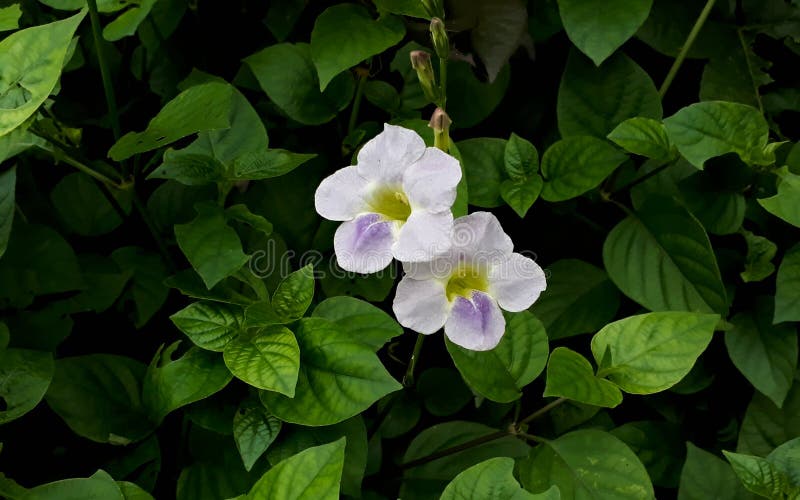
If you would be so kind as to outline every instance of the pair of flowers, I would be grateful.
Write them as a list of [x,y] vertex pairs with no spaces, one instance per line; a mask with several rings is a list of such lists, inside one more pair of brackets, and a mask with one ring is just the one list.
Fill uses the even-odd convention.
[[495,216],[487,212],[477,212],[454,220],[451,210],[462,173],[458,160],[436,148],[426,147],[422,138],[412,130],[386,124],[383,132],[364,145],[357,157],[357,165],[342,168],[322,181],[315,194],[316,211],[322,216],[333,221],[343,221],[334,235],[334,247],[339,265],[348,272],[371,273],[387,268],[393,258],[402,262],[405,274],[397,288],[393,306],[396,317],[403,326],[423,334],[431,334],[444,327],[445,335],[454,343],[467,349],[479,351],[490,350],[498,344],[505,331],[505,321],[501,309],[516,313],[530,307],[546,286],[544,272],[533,260],[513,251],[513,244]]

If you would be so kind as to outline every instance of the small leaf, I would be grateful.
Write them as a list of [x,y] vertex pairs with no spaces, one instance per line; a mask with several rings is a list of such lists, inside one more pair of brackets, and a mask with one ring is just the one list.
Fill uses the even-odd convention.
[[293,333],[285,327],[274,325],[252,332],[244,333],[229,342],[226,346],[224,352],[224,359],[226,365],[236,377],[250,385],[260,389],[274,391],[292,398],[295,393],[300,363],[300,354],[298,345]]
[[122,161],[134,155],[168,145],[182,138],[198,132],[231,128],[229,115],[233,93],[232,88],[227,84],[215,82],[192,86],[167,103],[151,121],[144,132],[129,132],[113,145],[107,155],[115,161]]
[[620,152],[605,141],[589,136],[576,136],[560,140],[549,147],[543,155],[541,168],[545,183],[541,193],[542,198],[548,201],[564,201],[578,196],[596,187],[610,174],[627,159],[626,155]]
[[513,476],[514,460],[507,457],[499,457],[490,459],[468,468],[453,479],[441,495],[441,500],[533,500],[560,499],[558,488],[554,486],[544,495],[535,495],[524,490]]
[[22,15],[21,5],[17,3],[0,8],[0,32],[4,31],[15,30],[19,28],[19,20]]
[[504,152],[504,165],[506,174],[513,180],[521,180],[537,173],[539,166],[539,157],[538,152],[533,144],[517,135],[513,132],[506,144]]
[[259,215],[252,213],[245,204],[237,204],[228,207],[225,211],[226,217],[230,220],[235,220],[246,224],[266,235],[272,234],[273,228],[272,224],[265,218]]
[[115,19],[104,27],[103,32],[103,38],[109,41],[117,41],[125,37],[134,35],[138,27],[148,16],[156,3],[157,0],[142,0],[139,2],[135,3],[133,7],[126,10]]
[[301,318],[310,305],[314,294],[314,271],[313,266],[309,264],[299,270],[288,275],[279,285],[272,298],[272,307],[276,315],[284,321],[289,321]]
[[317,305],[311,316],[324,318],[332,321],[338,325],[351,336],[352,340],[366,344],[376,351],[383,347],[387,342],[403,333],[403,328],[390,316],[385,312],[369,303],[352,297],[342,296],[328,298]]
[[541,322],[528,312],[508,314],[505,334],[496,348],[489,351],[473,351],[462,348],[447,340],[447,348],[457,368],[469,386],[477,393],[493,401],[502,402],[511,402],[521,397],[523,388],[530,383],[541,373],[545,366],[548,352],[547,336]]
[[[685,312],[659,312],[633,316],[608,324],[593,337],[591,345],[594,358],[608,378],[626,392],[636,394],[651,394],[662,391],[676,384],[690,371],[696,360],[709,344],[720,316],[714,314],[700,314]],[[603,364],[607,351],[610,355],[610,364]]]
[[161,307],[167,299],[169,289],[163,283],[167,275],[165,266],[160,256],[154,253],[149,253],[138,247],[122,247],[112,252],[111,257],[122,271],[132,273],[131,286],[124,291],[122,295],[123,300],[131,299],[134,304],[134,325],[138,328],[144,326]]
[[191,223],[175,225],[175,233],[178,244],[181,249],[209,289],[241,268],[248,260],[248,256],[243,253],[240,240],[235,230],[227,225],[224,214],[220,211],[212,210],[201,210],[197,217]]
[[14,166],[4,172],[0,173],[0,257],[2,257],[6,250],[13,223],[15,208],[16,167]]
[[461,164],[464,171],[469,193],[469,203],[478,207],[489,208],[500,206],[503,202],[500,192],[500,186],[505,177],[504,159],[505,149],[507,141],[495,138],[477,138],[458,142],[457,146],[462,158]]
[[475,17],[476,24],[470,32],[472,45],[485,67],[489,82],[493,82],[512,55],[524,42],[524,37],[526,33],[528,14],[524,3],[519,0],[496,0],[489,2],[479,1],[455,3],[452,6],[452,18],[461,18],[459,7],[461,3],[466,4],[466,11],[465,16],[471,15]]
[[681,475],[678,496],[678,500],[706,500],[710,498],[718,498],[728,500],[752,500],[753,498],[740,484],[730,466],[722,459],[710,453],[687,442],[687,457]]
[[559,347],[552,352],[547,366],[547,384],[544,391],[544,396],[564,397],[574,401],[595,406],[614,408],[622,402],[623,396],[618,387],[613,383],[595,376],[591,363],[578,353],[564,347]]
[[0,350],[0,399],[3,403],[0,413],[0,425],[13,421],[33,409],[40,402],[51,383],[54,371],[54,366],[52,354],[26,349],[6,348],[8,341],[8,328],[3,324],[3,330],[5,334],[5,343]]
[[373,20],[366,8],[355,4],[340,4],[328,8],[317,17],[311,35],[311,56],[319,76],[319,89],[323,92],[335,76],[375,54],[379,54],[401,41],[405,34],[405,27],[400,20],[392,16],[387,16],[379,20]]
[[120,487],[107,473],[100,470],[92,476],[87,478],[74,478],[61,480],[40,485],[27,491],[24,500],[48,500],[52,499],[67,500],[91,499],[125,500]]
[[[94,181],[82,173],[74,173],[66,176],[57,184],[51,193],[51,200],[60,218],[77,234],[85,236],[96,236],[111,232],[123,222],[120,216]],[[130,191],[114,191],[113,196],[124,212],[130,212],[132,197]]]
[[332,443],[307,449],[277,464],[259,479],[245,498],[249,500],[337,500],[339,496],[340,486],[345,454],[345,438]]
[[764,116],[755,108],[742,104],[720,101],[707,101],[687,106],[663,121],[669,137],[683,156],[697,168],[702,169],[706,160],[729,153],[737,153],[746,164],[767,165],[775,162],[774,152],[767,152],[769,128]]
[[800,227],[800,205],[797,201],[800,197],[800,175],[796,175],[790,172],[788,167],[785,166],[776,172],[780,178],[777,188],[777,194],[768,198],[757,199],[758,203],[766,210],[777,217],[796,227]]
[[244,314],[242,309],[238,306],[221,303],[209,302],[196,302],[169,317],[177,328],[187,335],[194,344],[204,349],[213,351],[222,352],[230,341],[241,332],[244,321]]
[[301,154],[281,149],[266,149],[260,151],[256,151],[239,156],[233,163],[233,176],[230,180],[260,180],[285,175],[304,163],[317,156],[316,154]]
[[795,380],[780,408],[767,396],[756,391],[753,396],[747,408],[739,433],[737,447],[738,452],[764,456],[768,454],[781,444],[800,435],[800,421],[797,417],[800,413],[800,384]]
[[773,323],[777,323],[789,321],[800,321],[800,245],[796,245],[790,249],[785,254],[778,270],[776,281],[775,308]]
[[527,179],[515,181],[513,180],[506,180],[501,183],[500,188],[500,194],[504,201],[523,219],[527,212],[539,196],[544,183],[543,179],[538,174],[534,174]]
[[659,160],[668,160],[673,156],[672,147],[664,125],[660,121],[649,118],[637,117],[625,120],[615,127],[607,137],[622,148],[631,153]]
[[276,439],[282,427],[281,421],[267,412],[265,408],[256,402],[252,403],[247,403],[242,404],[234,416],[233,423],[233,435],[246,470],[250,471],[255,463]]
[[564,27],[571,41],[598,66],[626,41],[634,35],[647,18],[653,1],[649,0],[558,0],[559,10]]

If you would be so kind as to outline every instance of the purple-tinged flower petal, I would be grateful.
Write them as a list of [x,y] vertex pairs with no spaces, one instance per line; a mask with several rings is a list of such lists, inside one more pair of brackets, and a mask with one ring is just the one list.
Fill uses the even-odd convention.
[[404,171],[422,156],[426,148],[424,141],[416,132],[402,127],[385,124],[383,131],[364,145],[359,152],[357,158],[357,166],[359,174],[364,178],[386,184],[401,186]]
[[432,280],[415,280],[405,276],[398,285],[393,304],[393,310],[400,324],[406,327],[423,334],[431,334],[442,328],[446,321],[449,307],[443,282]]
[[403,189],[414,208],[421,208],[434,213],[450,210],[456,198],[456,189],[462,175],[461,167],[456,159],[436,148],[427,148],[421,158],[407,169],[403,176]]
[[321,182],[315,193],[315,203],[316,211],[323,217],[330,220],[339,221],[351,220],[359,214],[364,212],[367,205],[363,196],[369,181],[359,174],[356,166],[349,166],[335,172]]
[[444,328],[446,336],[454,343],[466,349],[477,351],[485,351],[493,349],[500,341],[505,331],[505,320],[497,303],[491,296],[482,292],[474,291],[471,298],[457,297],[453,303],[451,311]]
[[526,309],[532,305],[546,288],[545,274],[539,265],[531,259],[518,253],[513,253],[506,261],[489,269],[488,277],[489,281],[489,293],[495,298],[502,309],[512,312],[518,312]]
[[392,262],[393,227],[394,223],[385,221],[377,214],[364,214],[351,221],[341,223],[334,236],[334,247],[338,263],[341,268],[348,271],[366,274],[376,272],[387,267]]
[[392,250],[395,258],[404,262],[414,262],[429,261],[437,255],[447,251],[451,245],[451,238],[453,223],[453,217],[450,211],[442,212],[434,214],[423,211],[414,211],[400,230],[395,244]]

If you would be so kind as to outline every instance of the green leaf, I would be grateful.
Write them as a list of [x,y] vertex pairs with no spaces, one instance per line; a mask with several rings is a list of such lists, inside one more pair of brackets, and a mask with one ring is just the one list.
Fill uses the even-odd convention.
[[186,334],[193,343],[201,348],[213,351],[222,352],[230,341],[241,332],[244,322],[244,313],[241,307],[229,304],[210,302],[196,302],[169,317],[179,330]]
[[681,427],[677,424],[665,421],[645,421],[629,422],[612,430],[610,433],[625,443],[639,458],[645,466],[654,485],[663,487],[676,488],[679,482],[681,469],[684,464],[686,452],[682,436]]
[[382,397],[401,388],[385,369],[371,348],[354,339],[333,322],[322,318],[304,318],[299,322],[296,334],[302,361],[294,399],[274,392],[261,392],[261,399],[270,411],[282,420],[303,425],[317,426],[337,423],[363,411]]
[[[690,371],[696,360],[709,344],[720,316],[714,314],[701,314],[685,312],[656,312],[629,317],[609,324],[599,331],[592,339],[592,352],[597,363],[608,378],[626,392],[637,394],[650,394],[662,391],[676,384]],[[606,351],[610,353],[610,361],[605,363]]]
[[[462,409],[473,399],[473,393],[466,385],[461,376],[456,370],[450,368],[434,367],[421,372],[417,380],[417,394],[428,412],[436,416],[450,416]],[[383,427],[381,434],[385,436]]]
[[143,438],[154,429],[154,424],[148,420],[140,395],[145,368],[143,364],[127,357],[105,354],[93,354],[56,360],[54,377],[46,396],[47,403],[76,434],[96,442],[125,445]]
[[619,294],[604,271],[588,263],[575,259],[563,259],[555,262],[547,268],[549,275],[547,288],[529,310],[544,323],[549,339],[553,340],[596,331],[613,319],[619,306]]
[[[404,473],[404,479],[398,498],[410,498],[423,500],[438,499],[448,482],[469,467],[494,457],[507,457],[516,458],[528,455],[530,448],[523,442],[510,436],[474,446],[460,452],[437,459],[422,465],[406,469]],[[407,463],[435,453],[494,433],[496,429],[479,423],[462,421],[450,421],[428,427],[413,438],[401,462]]]
[[464,349],[447,340],[447,348],[457,368],[469,386],[477,393],[493,401],[502,402],[511,402],[520,398],[522,394],[521,390],[535,379],[545,368],[548,352],[547,334],[541,322],[528,311],[507,315],[507,324],[505,334],[495,349],[481,352]]
[[229,342],[226,346],[224,352],[225,364],[237,378],[259,389],[274,391],[294,398],[300,364],[300,354],[298,345],[293,333],[285,327],[274,325],[252,332],[244,333]]
[[655,498],[652,485],[645,468],[633,452],[621,441],[607,432],[591,429],[574,431],[544,443],[535,449],[529,458],[520,462],[520,475],[523,486],[529,491],[538,492],[544,491],[553,485],[557,485],[564,500],[597,498],[622,499],[650,499]]
[[[471,127],[480,123],[490,116],[503,99],[510,83],[510,66],[505,66],[499,73],[496,79],[490,83],[477,78],[471,65],[462,61],[449,61],[448,66],[447,96],[448,112],[455,125],[461,128]],[[410,84],[420,88],[415,73],[414,79]]]
[[120,486],[106,473],[101,470],[87,478],[75,478],[62,480],[44,484],[28,490],[23,500],[80,500],[89,499],[126,500],[122,493]]
[[589,405],[613,408],[622,402],[623,396],[618,387],[613,383],[595,376],[594,370],[590,362],[577,352],[564,347],[559,347],[552,352],[547,366],[547,382],[543,396],[548,397],[562,397]]
[[126,10],[115,19],[104,27],[103,32],[103,38],[109,41],[117,41],[125,37],[134,35],[138,27],[148,16],[156,3],[157,0],[142,0],[139,2],[135,3],[133,7]]
[[777,273],[776,281],[775,308],[773,323],[777,323],[789,321],[800,321],[800,245],[796,245],[788,250],[784,256]]
[[[74,173],[64,177],[55,187],[51,193],[51,200],[61,219],[65,222],[67,226],[80,235],[87,236],[101,235],[113,231],[122,223],[122,219],[95,182],[83,173]],[[129,212],[131,208],[132,195],[131,191],[114,191],[114,197],[125,212]]]
[[720,184],[721,178],[710,175],[708,170],[695,173],[677,182],[677,188],[686,206],[703,225],[709,233],[720,235],[732,234],[739,231],[743,223],[747,204],[743,195]]
[[335,500],[339,498],[340,485],[345,456],[345,438],[332,443],[307,449],[277,464],[259,479],[245,498],[251,500]]
[[10,339],[10,333],[8,327],[4,322],[0,321],[0,356],[7,349]]
[[678,496],[678,500],[706,500],[712,498],[731,500],[750,500],[754,498],[746,491],[739,482],[730,466],[723,460],[712,454],[687,442],[687,457],[681,475]]
[[401,98],[395,87],[388,83],[381,80],[369,80],[365,83],[364,92],[364,97],[371,103],[377,107],[393,114],[397,113],[401,105]]
[[19,20],[22,15],[21,5],[17,3],[18,4],[13,4],[0,8],[0,32],[4,31],[15,30],[19,28]]
[[424,7],[423,2],[415,0],[375,0],[374,3],[380,12],[384,12],[414,17],[422,19],[430,19]]
[[233,435],[246,470],[250,471],[257,460],[267,450],[277,437],[282,427],[282,423],[258,403],[243,403],[233,417]]
[[374,55],[379,54],[400,42],[405,34],[405,26],[400,20],[392,16],[387,16],[378,20],[373,19],[365,7],[354,4],[340,4],[328,8],[317,17],[311,35],[311,56],[319,76],[319,91],[324,91],[333,78],[340,73]]
[[598,66],[626,41],[634,35],[647,18],[653,1],[645,0],[558,0],[560,16],[567,34],[572,42]]
[[769,165],[775,161],[774,153],[767,150],[769,127],[763,115],[755,108],[743,104],[720,101],[707,101],[687,106],[663,121],[669,137],[683,156],[696,167],[702,169],[708,159],[730,153],[737,153],[746,164]]
[[235,220],[244,223],[261,232],[265,235],[270,235],[273,230],[272,224],[265,218],[259,215],[252,213],[245,204],[238,204],[227,207],[224,213],[229,220]]
[[504,159],[505,149],[507,141],[496,138],[477,138],[458,142],[457,146],[462,158],[461,164],[467,181],[469,196],[469,204],[484,208],[493,208],[503,205],[500,190],[500,186],[505,177],[504,170],[505,163]]
[[201,209],[195,219],[190,223],[176,225],[174,229],[178,244],[181,249],[209,289],[238,270],[247,262],[249,257],[243,253],[240,240],[235,230],[227,225],[224,213],[220,210],[209,210]]
[[706,233],[698,221],[683,207],[672,198],[650,197],[638,212],[629,216],[612,229],[605,241],[603,249],[603,260],[610,279],[628,296],[652,311],[670,310],[725,313],[727,309],[726,291],[722,283],[715,256]]
[[285,175],[304,163],[317,156],[316,154],[301,154],[281,149],[264,149],[239,156],[233,163],[233,177],[229,180],[260,180]]
[[221,356],[212,352],[193,347],[176,360],[172,358],[181,341],[177,341],[166,348],[159,348],[147,369],[144,379],[142,391],[142,399],[147,413],[152,421],[160,423],[166,415],[176,409],[205,398],[223,389],[230,381],[232,377]]
[[797,332],[794,327],[787,325],[772,325],[773,309],[770,299],[761,297],[754,312],[742,312],[732,318],[733,327],[725,333],[725,342],[729,356],[737,368],[757,390],[768,396],[780,408],[791,387],[794,375],[797,368],[798,346]]
[[315,282],[314,279],[314,267],[310,264],[288,275],[279,285],[272,298],[272,307],[276,315],[284,321],[289,321],[301,318],[309,307],[313,298]]
[[589,136],[577,136],[563,139],[550,146],[543,155],[541,168],[545,183],[541,193],[542,198],[548,201],[564,201],[578,196],[596,187],[610,174],[627,159],[626,155],[620,152],[605,141]]
[[323,273],[319,281],[323,292],[327,297],[340,296],[357,296],[372,302],[381,302],[387,298],[394,286],[396,274],[389,272],[380,272],[367,275],[348,273],[340,268],[334,257],[326,263],[331,272]]
[[626,120],[617,125],[607,136],[610,140],[630,153],[647,157],[652,159],[667,160],[673,156],[672,146],[664,126],[660,121],[649,118],[635,117]]
[[363,343],[369,346],[375,351],[379,350],[387,342],[403,333],[403,328],[390,316],[385,312],[369,303],[352,297],[342,296],[328,298],[317,305],[311,316],[324,318],[332,321],[349,334],[353,340]]
[[13,166],[4,172],[0,173],[0,258],[4,255],[7,247],[13,223],[15,208],[16,166]]
[[783,402],[783,406],[779,408],[766,396],[758,392],[754,394],[747,408],[739,433],[737,447],[737,452],[765,456],[782,443],[800,436],[800,383],[795,379],[794,383]]
[[[8,350],[5,345],[0,350],[0,399],[3,403],[0,413],[0,425],[5,424],[18,418],[34,408],[40,402],[51,383],[54,371],[53,359],[51,354],[33,350],[12,348]],[[6,336],[5,344],[7,345],[8,327],[2,326]]]
[[551,488],[549,497],[536,496],[524,490],[513,476],[514,460],[506,457],[499,457],[487,460],[469,468],[455,477],[445,489],[440,500],[531,500],[539,498],[550,498],[559,499],[558,491],[556,487]]
[[723,451],[734,471],[747,489],[760,496],[767,498],[797,498],[800,494],[800,478],[797,473],[800,468],[800,438],[796,438],[781,445],[764,458],[743,454]]
[[530,178],[522,180],[506,180],[501,183],[500,188],[500,193],[503,200],[523,219],[527,212],[539,196],[544,183],[543,179],[538,174],[534,174]]
[[229,116],[233,94],[231,86],[216,81],[191,87],[183,92],[167,103],[151,121],[143,132],[129,132],[113,145],[107,155],[115,161],[122,161],[138,153],[145,152],[165,146],[187,136],[200,132],[218,129],[228,129],[231,125]]
[[504,156],[504,165],[506,174],[513,180],[523,180],[530,176],[536,175],[539,168],[539,157],[538,152],[533,144],[517,135],[513,132],[505,145]]
[[124,247],[116,250],[110,255],[122,271],[132,272],[132,285],[122,294],[123,300],[130,299],[134,302],[134,324],[138,329],[145,325],[166,301],[169,291],[163,282],[167,275],[165,265],[158,254],[146,252],[142,249],[137,247]]
[[800,175],[796,175],[790,172],[786,165],[776,172],[780,178],[777,188],[777,194],[768,198],[757,199],[758,203],[766,210],[777,217],[797,227],[800,227],[800,203],[796,200],[800,199]]
[[0,67],[6,68],[3,77],[3,84],[0,91],[0,136],[7,134],[21,125],[38,110],[57,85],[68,49],[74,33],[86,14],[85,10],[73,16],[59,21],[17,31],[0,41]]
[[560,84],[557,103],[558,125],[562,137],[579,136],[584,135],[604,138],[621,123],[627,119],[637,117],[660,120],[662,116],[661,100],[653,82],[645,71],[635,62],[624,54],[616,54],[599,67],[594,66],[589,60],[573,51],[568,59],[566,68]]
[[349,104],[354,91],[353,77],[348,73],[342,73],[327,84],[324,92],[320,92],[320,83],[311,56],[311,50],[309,44],[293,44],[283,43],[270,46],[248,57],[244,61],[252,71],[261,87],[275,104],[292,119],[307,125],[315,125],[328,122]]

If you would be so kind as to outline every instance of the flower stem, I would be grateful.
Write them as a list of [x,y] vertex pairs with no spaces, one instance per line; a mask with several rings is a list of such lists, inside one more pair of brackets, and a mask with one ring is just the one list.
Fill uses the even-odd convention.
[[420,356],[425,336],[422,334],[418,334],[408,365],[407,370],[403,378],[403,385],[405,388],[414,386],[415,371],[416,365]]
[[659,90],[659,96],[663,99],[679,70],[693,44],[709,15],[716,1],[717,0],[707,0],[707,2],[697,19],[677,57],[674,62]]
[[111,122],[112,130],[115,140],[119,140],[121,136],[121,130],[119,117],[114,90],[113,83],[111,80],[110,68],[105,53],[100,22],[96,0],[87,0],[96,52],[100,69],[105,96],[109,112]]
[[439,73],[440,95],[440,101],[437,105],[444,110],[446,110],[447,93],[447,59],[439,57]]

